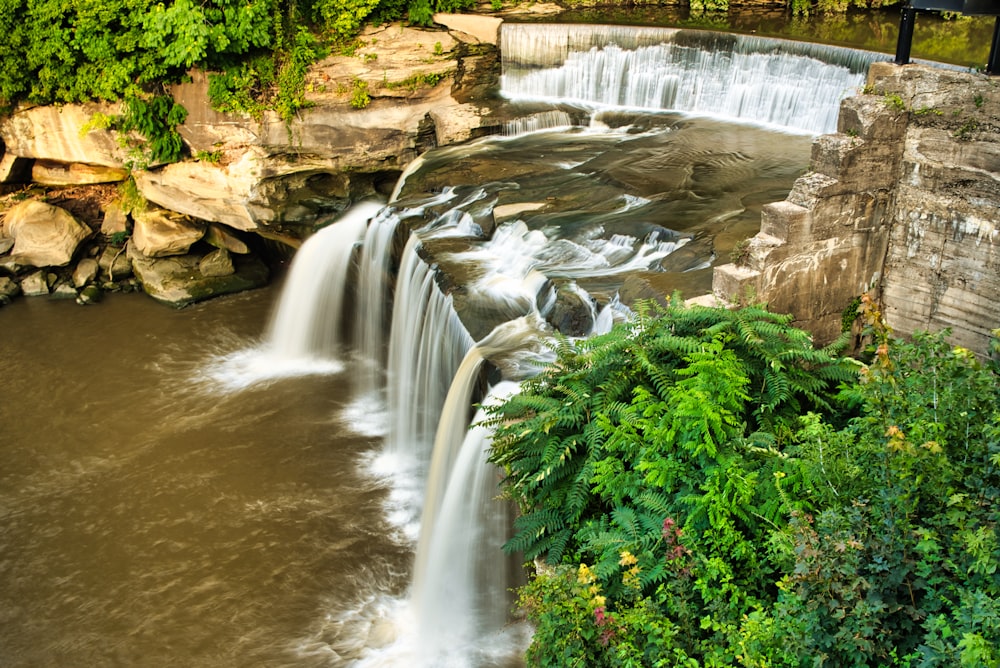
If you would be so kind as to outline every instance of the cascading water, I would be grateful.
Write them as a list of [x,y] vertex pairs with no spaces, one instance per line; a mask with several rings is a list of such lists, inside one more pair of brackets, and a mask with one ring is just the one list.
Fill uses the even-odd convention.
[[504,24],[500,35],[503,60],[502,91],[511,100],[532,100],[576,104],[602,109],[634,109],[688,112],[766,124],[816,134],[835,130],[839,101],[862,85],[867,67],[872,61],[889,59],[885,54],[775,39],[674,29],[589,25]]
[[[511,581],[500,549],[508,522],[506,506],[496,501],[498,474],[486,462],[489,434],[479,427],[467,430],[470,407],[481,384],[485,358],[505,381],[523,377],[532,366],[522,360],[539,356],[537,346],[556,323],[580,334],[608,331],[623,310],[616,295],[630,275],[671,277],[664,291],[702,284],[717,256],[728,251],[716,238],[741,238],[741,220],[759,218],[746,201],[771,201],[787,190],[808,159],[808,137],[787,133],[776,143],[773,131],[703,119],[681,119],[652,104],[655,114],[606,114],[586,128],[572,125],[572,115],[561,110],[537,113],[507,128],[514,134],[428,152],[406,170],[388,207],[370,217],[360,257],[353,347],[363,370],[352,378],[356,400],[351,423],[368,420],[379,424],[365,432],[384,435],[383,448],[368,459],[370,471],[388,487],[388,517],[400,545],[416,550],[409,591],[379,594],[376,587],[348,610],[338,609],[333,637],[309,644],[330,647],[346,664],[361,666],[517,666],[523,626],[505,627]],[[533,75],[566,77],[565,63],[577,59],[599,70],[583,76],[621,105],[637,107],[643,58],[662,59],[665,41],[684,61],[708,68],[757,67],[736,57],[761,55],[731,39],[723,56],[696,55],[695,38],[661,32],[504,26],[504,43],[552,43],[549,51],[505,53],[504,94],[515,100]],[[787,59],[769,52],[763,70],[787,78],[810,75],[813,58]],[[841,92],[835,85],[822,94],[834,109]],[[785,107],[796,97],[790,93],[767,104]],[[349,240],[337,246],[354,245],[363,232],[351,227]],[[752,121],[775,124],[775,116],[760,117],[759,104]],[[406,234],[409,238],[397,260],[398,245]],[[621,74],[619,55],[632,70]],[[386,279],[398,264],[394,286]],[[701,94],[717,85],[701,82]],[[670,99],[682,99],[679,87]]]

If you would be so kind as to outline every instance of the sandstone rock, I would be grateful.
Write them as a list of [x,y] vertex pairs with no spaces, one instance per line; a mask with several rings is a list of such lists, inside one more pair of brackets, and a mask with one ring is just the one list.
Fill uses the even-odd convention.
[[19,284],[11,278],[4,276],[0,276],[0,305],[8,304],[15,297],[21,292],[21,288]]
[[36,271],[24,277],[21,282],[21,290],[25,296],[39,296],[49,294],[49,286],[46,273],[43,271]]
[[132,274],[132,264],[128,254],[124,248],[119,248],[112,246],[107,246],[103,251],[98,261],[99,266],[105,277],[112,282],[116,282],[126,278]]
[[182,255],[163,258],[150,258],[137,251],[130,241],[128,250],[135,272],[141,283],[144,291],[158,301],[174,306],[183,306],[219,295],[251,289],[265,284],[269,273],[265,264],[255,257],[239,257],[236,262],[236,271],[231,276],[209,277],[202,275],[199,269],[200,256],[194,255]]
[[185,254],[192,245],[203,237],[205,230],[203,225],[164,210],[145,210],[135,215],[132,242],[136,250],[148,257],[161,257]]
[[116,234],[125,233],[128,228],[128,214],[122,206],[121,201],[115,201],[108,205],[105,211],[101,227],[101,234],[110,237]]
[[96,278],[99,270],[99,264],[97,260],[88,257],[80,261],[75,268],[72,276],[73,284],[76,288],[81,288],[90,283]]
[[217,248],[224,249],[237,254],[247,254],[250,252],[248,246],[231,231],[227,227],[213,223],[209,225],[204,240],[211,245]]
[[251,204],[256,187],[269,175],[265,162],[265,154],[261,149],[247,148],[226,165],[195,161],[174,163],[157,170],[146,171],[135,175],[136,185],[144,198],[158,205],[201,220],[219,222],[239,230],[254,230],[258,225],[258,218],[266,220],[269,216],[264,212],[265,206],[256,211]]
[[198,268],[202,275],[206,277],[220,277],[232,275],[235,271],[232,259],[228,251],[224,249],[218,249],[209,253],[202,258],[198,264]]
[[93,129],[85,133],[84,129],[90,125],[95,114],[115,115],[120,111],[118,105],[100,104],[67,104],[59,106],[39,106],[18,110],[0,123],[0,136],[11,154],[20,157],[108,166],[122,168],[127,157],[126,150],[119,143],[114,133],[107,130]]
[[469,14],[459,14],[437,13],[433,15],[433,21],[450,29],[472,37],[479,43],[498,44],[499,30],[503,20],[497,17]]
[[91,229],[76,220],[68,211],[36,200],[26,200],[14,206],[8,211],[5,221],[6,232],[15,239],[12,255],[19,263],[38,267],[53,266],[64,266],[71,261],[80,243],[91,234]]
[[129,173],[123,168],[81,163],[65,163],[46,160],[36,160],[31,171],[31,180],[35,183],[52,186],[87,185],[105,183],[115,183],[125,180]]

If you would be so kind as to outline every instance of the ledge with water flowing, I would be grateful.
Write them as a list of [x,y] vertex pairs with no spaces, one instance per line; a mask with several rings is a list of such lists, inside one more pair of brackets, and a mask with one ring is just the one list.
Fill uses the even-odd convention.
[[601,109],[635,109],[664,112],[672,111],[707,115],[779,127],[791,131],[818,134],[835,130],[839,101],[862,86],[866,69],[872,62],[890,59],[887,55],[867,51],[779,39],[678,29],[566,24],[505,24],[501,30],[502,94],[510,100],[569,103]]

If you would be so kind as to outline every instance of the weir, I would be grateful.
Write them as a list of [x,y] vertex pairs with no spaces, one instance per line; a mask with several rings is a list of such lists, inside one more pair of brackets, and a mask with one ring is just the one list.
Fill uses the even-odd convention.
[[600,25],[503,24],[500,45],[503,62],[502,93],[511,100],[574,104],[599,109],[639,109],[652,112],[688,112],[776,126],[789,130],[817,134],[835,131],[839,101],[862,86],[866,69],[873,61],[890,59],[887,55],[861,50],[768,38],[688,30]]

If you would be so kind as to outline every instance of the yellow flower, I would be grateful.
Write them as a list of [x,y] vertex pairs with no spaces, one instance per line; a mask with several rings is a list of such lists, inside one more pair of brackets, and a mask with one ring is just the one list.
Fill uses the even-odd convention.
[[581,563],[578,570],[578,575],[577,579],[580,584],[589,584],[595,581],[596,577],[585,563]]
[[637,563],[637,558],[628,551],[626,550],[620,553],[620,559],[619,563],[622,567],[633,565]]

